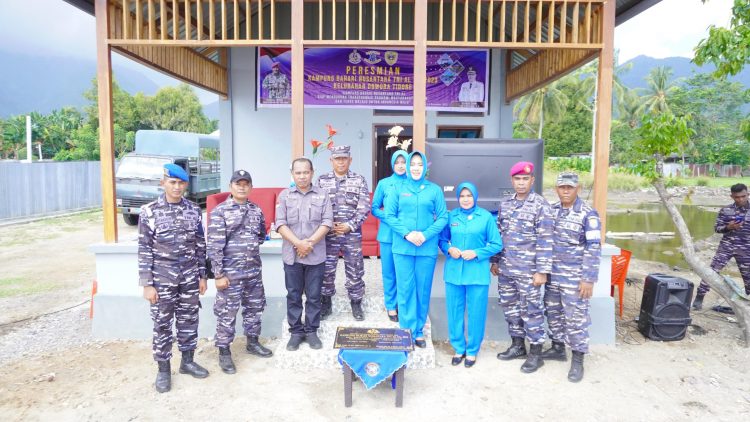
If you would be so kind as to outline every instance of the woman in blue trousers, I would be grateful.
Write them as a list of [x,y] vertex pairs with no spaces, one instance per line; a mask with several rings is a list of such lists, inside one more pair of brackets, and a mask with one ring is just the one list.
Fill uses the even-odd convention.
[[[465,367],[469,368],[473,366],[484,336],[490,276],[490,258],[502,250],[502,238],[498,230],[495,219],[490,212],[476,205],[478,200],[477,188],[471,183],[465,182],[458,185],[457,194],[460,207],[449,212],[448,225],[444,228],[439,238],[439,247],[447,257],[443,272],[445,285],[449,338],[455,353],[451,363],[456,366],[465,358]],[[463,318],[467,312],[468,322]],[[468,340],[465,336],[465,324]]]
[[372,203],[372,213],[380,222],[377,238],[380,245],[380,252],[385,306],[390,320],[396,322],[398,321],[397,306],[397,291],[395,267],[392,252],[392,230],[385,221],[385,212],[383,208],[386,198],[395,194],[406,179],[406,161],[408,157],[408,153],[402,150],[398,150],[391,156],[391,164],[394,174],[379,181],[374,193]]
[[414,152],[409,155],[407,171],[407,177],[398,193],[388,198],[385,206],[387,223],[393,231],[392,248],[396,270],[399,321],[401,328],[410,329],[416,346],[422,348],[427,347],[423,330],[428,315],[434,269],[438,252],[438,237],[447,223],[448,217],[442,190],[437,185],[426,180],[427,162],[425,155],[420,152]]

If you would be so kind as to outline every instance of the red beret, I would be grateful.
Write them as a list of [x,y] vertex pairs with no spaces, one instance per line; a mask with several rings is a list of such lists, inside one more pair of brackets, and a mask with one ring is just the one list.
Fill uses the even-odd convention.
[[534,164],[530,162],[518,162],[511,167],[510,172],[510,177],[520,174],[525,175],[529,175],[533,173],[534,169]]

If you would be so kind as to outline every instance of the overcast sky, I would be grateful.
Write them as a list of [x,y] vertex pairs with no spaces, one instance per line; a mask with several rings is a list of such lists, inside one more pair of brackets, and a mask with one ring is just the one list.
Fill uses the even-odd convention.
[[[95,60],[95,23],[93,17],[60,0],[0,0],[0,50],[51,55],[76,56]],[[691,57],[694,46],[707,35],[707,29],[711,24],[727,26],[729,22],[732,0],[710,0],[705,5],[699,0],[663,0],[655,6],[618,27],[615,34],[616,48],[620,50],[619,59],[624,62],[638,55],[645,55],[658,58],[674,56]],[[123,65],[140,68],[136,63],[118,56],[115,60],[116,66]],[[170,79],[157,77],[162,84],[175,84]],[[216,98],[205,92],[200,95],[203,102],[209,97]],[[155,75],[149,75],[153,80]],[[46,13],[40,14],[41,9]]]

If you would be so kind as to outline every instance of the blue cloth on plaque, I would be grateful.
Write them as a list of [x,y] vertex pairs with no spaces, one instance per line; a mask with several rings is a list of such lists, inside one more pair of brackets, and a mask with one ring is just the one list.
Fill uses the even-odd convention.
[[368,391],[392,375],[407,363],[408,356],[408,352],[400,351],[353,350],[347,349],[340,349],[338,356],[339,363],[343,366],[344,362],[348,365],[363,383]]

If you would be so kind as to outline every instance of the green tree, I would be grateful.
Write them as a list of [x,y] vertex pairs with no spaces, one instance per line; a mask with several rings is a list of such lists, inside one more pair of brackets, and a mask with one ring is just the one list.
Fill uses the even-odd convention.
[[[732,9],[732,17],[728,28],[710,25],[708,38],[702,40],[696,47],[693,61],[700,66],[709,63],[716,65],[715,76],[721,78],[736,75],[750,62],[750,2],[746,0],[735,0]],[[707,4],[707,0],[702,1]]]
[[670,110],[668,99],[675,89],[675,87],[670,80],[673,72],[671,68],[659,66],[652,69],[646,78],[647,86],[645,90],[643,107],[646,112],[669,112]]
[[208,133],[213,130],[212,124],[207,117],[203,114],[202,107],[197,96],[189,85],[183,84],[177,87],[166,87],[159,90],[156,95],[143,101],[142,113],[142,122],[144,126],[152,129],[171,130],[202,133]]
[[25,148],[26,120],[25,116],[15,116],[9,118],[4,122],[2,135],[3,139],[3,153],[6,158],[13,157],[13,159],[19,159],[20,151]]
[[537,137],[542,138],[543,129],[545,122],[545,118],[552,120],[561,118],[566,109],[568,98],[559,88],[562,81],[558,80],[551,83],[533,92],[521,97],[514,108],[519,120],[523,122],[530,129],[536,127]]

